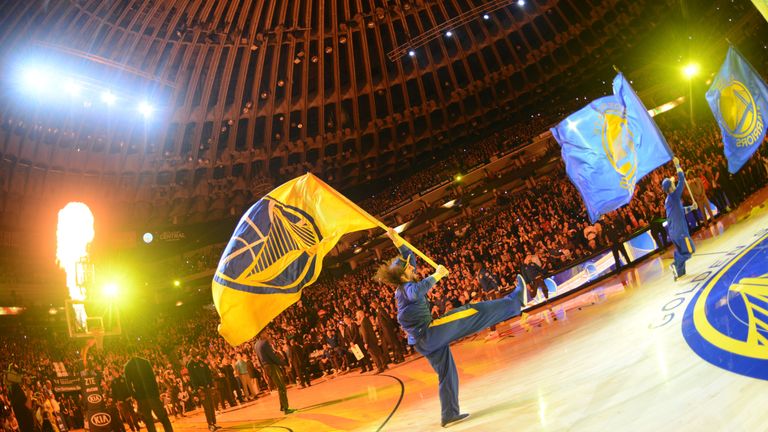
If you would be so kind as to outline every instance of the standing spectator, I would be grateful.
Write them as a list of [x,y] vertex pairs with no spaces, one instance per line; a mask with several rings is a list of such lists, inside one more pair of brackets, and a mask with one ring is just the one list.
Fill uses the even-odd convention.
[[207,423],[210,431],[214,431],[221,428],[216,423],[213,394],[214,383],[212,373],[208,366],[201,358],[197,350],[192,349],[190,353],[190,359],[187,363],[186,367],[188,370],[192,389],[196,391],[199,398],[203,406]]
[[297,411],[290,408],[288,403],[287,394],[285,383],[280,366],[286,366],[286,362],[275,354],[270,342],[270,337],[264,332],[262,332],[255,344],[254,348],[261,364],[265,369],[278,390],[280,403],[280,409],[287,415]]
[[373,359],[377,367],[377,374],[384,372],[387,368],[387,364],[384,360],[383,355],[379,346],[377,337],[375,333],[372,325],[369,319],[362,310],[357,310],[356,313],[357,322],[364,344],[365,349]]
[[399,329],[386,310],[382,307],[380,303],[374,301],[370,303],[376,314],[376,322],[385,350],[385,354],[392,352],[393,357],[392,359],[394,363],[400,363],[404,361],[404,357],[402,343],[399,336]]
[[710,207],[710,202],[706,194],[705,187],[698,173],[693,169],[689,169],[686,175],[691,192],[693,196],[693,201],[697,203],[698,208],[694,213],[700,225],[708,225],[715,219]]
[[298,337],[293,337],[288,346],[288,352],[289,362],[298,385],[302,388],[309,387],[310,383],[309,374],[306,365],[304,348],[302,346]]
[[172,432],[173,430],[171,423],[160,399],[160,393],[158,388],[157,381],[150,362],[146,359],[134,356],[124,365],[124,373],[128,389],[132,396],[138,403],[139,410],[144,418],[148,432],[155,432],[155,428],[152,415],[154,414],[162,424],[165,432]]
[[120,415],[123,421],[128,424],[131,431],[136,432],[140,429],[138,416],[136,412],[134,411],[131,399],[131,394],[125,379],[116,369],[113,373],[113,378],[110,386],[112,397],[115,401]]
[[362,352],[363,356],[359,361],[361,368],[361,374],[373,370],[373,366],[369,357],[364,349],[365,344],[357,324],[348,316],[344,316],[344,321],[348,330],[350,339],[350,347],[351,349],[353,344],[358,346]]
[[242,355],[238,353],[236,356],[235,370],[239,378],[244,398],[251,400],[256,398],[256,395],[253,391],[252,385],[247,363],[244,359]]
[[34,431],[35,425],[32,408],[33,408],[31,394],[22,383],[21,374],[17,369],[11,369],[12,375],[7,378],[10,385],[10,400],[19,428],[20,432]]
[[611,247],[616,268],[615,269],[618,274],[621,268],[620,254],[624,256],[626,265],[630,264],[631,260],[623,243],[623,239],[626,228],[623,224],[623,219],[620,217],[614,217],[612,221],[606,226],[606,235]]

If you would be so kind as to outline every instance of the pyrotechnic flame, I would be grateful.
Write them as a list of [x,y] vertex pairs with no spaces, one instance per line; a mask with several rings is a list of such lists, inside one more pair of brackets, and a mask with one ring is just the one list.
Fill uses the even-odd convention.
[[[84,287],[78,285],[77,274],[78,263],[88,256],[88,246],[94,238],[94,217],[87,205],[79,202],[71,202],[58,212],[57,239],[57,252],[56,257],[57,263],[66,273],[66,282],[71,300],[85,300],[85,294]],[[81,324],[85,324],[84,308],[82,311],[77,311]]]

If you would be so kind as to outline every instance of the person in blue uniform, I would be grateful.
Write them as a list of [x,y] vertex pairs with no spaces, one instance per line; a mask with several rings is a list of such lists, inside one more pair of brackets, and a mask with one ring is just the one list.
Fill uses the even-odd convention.
[[438,375],[439,383],[439,397],[441,405],[441,425],[445,427],[469,416],[459,411],[458,390],[458,373],[449,347],[450,343],[520,314],[523,303],[523,291],[519,286],[510,294],[500,299],[470,304],[452,310],[439,318],[433,320],[426,294],[437,282],[448,274],[448,270],[440,264],[433,274],[420,280],[416,276],[416,261],[414,253],[394,230],[389,227],[387,234],[399,250],[400,255],[378,269],[376,276],[377,280],[395,288],[395,297],[398,311],[397,320],[408,336],[408,343],[424,356]]
[[661,185],[662,189],[667,195],[665,202],[665,206],[667,221],[667,228],[668,234],[675,247],[674,256],[674,263],[670,265],[675,281],[686,274],[686,268],[685,263],[692,255],[695,251],[695,246],[689,234],[689,230],[685,215],[691,211],[696,210],[697,206],[695,202],[690,206],[683,206],[682,198],[685,182],[685,176],[680,166],[679,160],[675,157],[673,160],[677,171],[677,184],[673,178],[665,178]]

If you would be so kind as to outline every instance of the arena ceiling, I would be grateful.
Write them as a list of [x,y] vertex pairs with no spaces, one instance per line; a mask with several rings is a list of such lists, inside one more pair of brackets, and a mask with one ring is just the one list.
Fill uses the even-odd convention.
[[[206,184],[236,178],[241,187],[252,188],[311,171],[342,189],[387,176],[400,169],[418,169],[421,158],[444,154],[446,146],[465,136],[503,124],[523,123],[532,116],[555,115],[572,105],[574,98],[608,90],[599,83],[614,74],[609,65],[649,34],[670,11],[679,14],[681,2],[650,0],[491,0],[486,2],[462,0],[208,0],[20,0],[7,2],[0,14],[0,52],[3,64],[0,104],[0,142],[3,200],[0,206],[5,223],[21,223],[41,199],[88,193],[106,203],[138,208],[178,199],[214,200]],[[157,196],[156,191],[172,185],[173,196]],[[184,206],[206,210],[207,200]],[[717,2],[703,2],[709,14]],[[135,215],[128,210],[126,221],[136,223]]]

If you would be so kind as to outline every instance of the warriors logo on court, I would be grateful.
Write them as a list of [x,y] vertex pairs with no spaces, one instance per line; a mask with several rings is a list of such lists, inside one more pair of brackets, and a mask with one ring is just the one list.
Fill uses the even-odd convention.
[[732,79],[720,92],[719,103],[719,113],[722,118],[722,123],[726,127],[729,134],[736,138],[736,143],[737,147],[751,146],[757,142],[755,137],[760,135],[763,127],[763,118],[751,93],[747,87],[742,83]]
[[637,167],[637,153],[635,147],[635,142],[626,117],[622,108],[612,108],[610,103],[603,113],[603,122],[601,126],[601,133],[603,150],[615,171],[621,176],[621,187],[628,190],[632,191],[636,183]]
[[683,334],[690,347],[701,357],[714,365],[738,374],[768,380],[768,272],[768,234],[764,234],[755,242],[741,252],[715,274],[693,298],[687,307],[683,320]]
[[[244,215],[224,252],[213,280],[229,288],[255,293],[297,292],[314,274],[319,269],[316,257],[317,244],[323,239],[311,216],[297,208],[286,205],[268,197],[259,201]],[[263,281],[255,285],[253,281]]]

